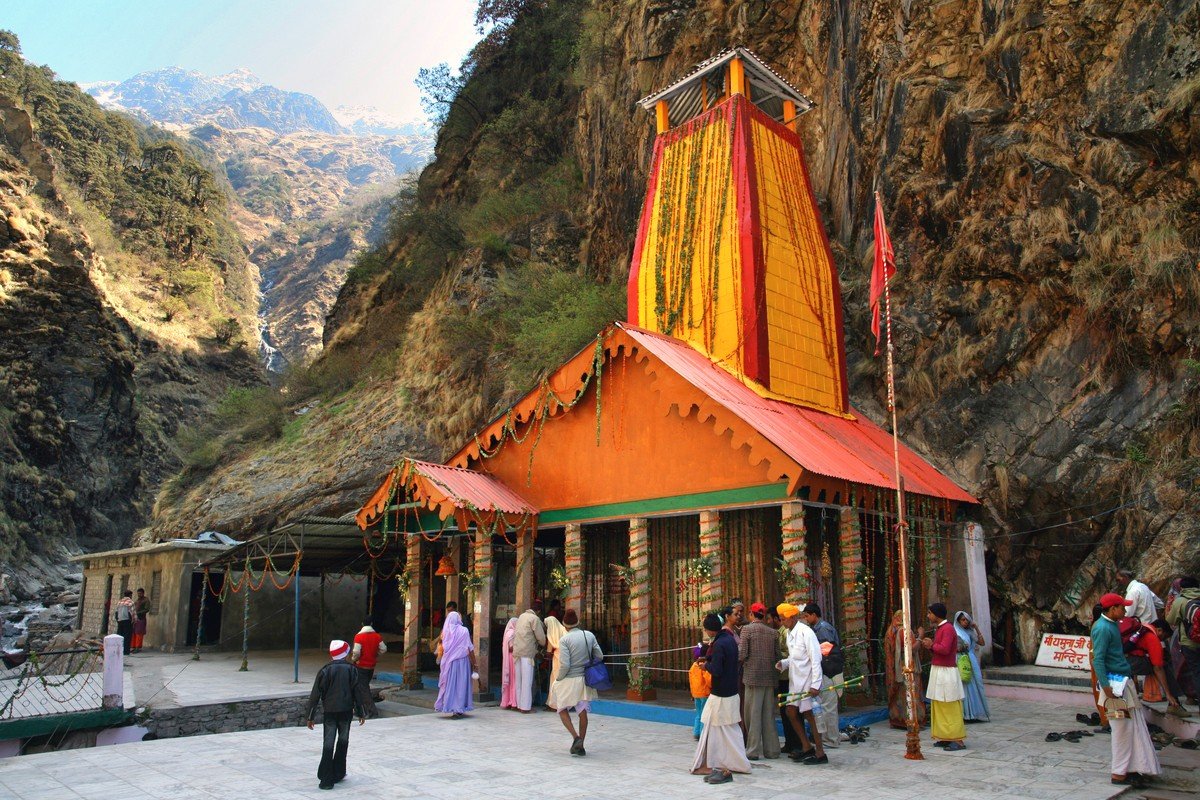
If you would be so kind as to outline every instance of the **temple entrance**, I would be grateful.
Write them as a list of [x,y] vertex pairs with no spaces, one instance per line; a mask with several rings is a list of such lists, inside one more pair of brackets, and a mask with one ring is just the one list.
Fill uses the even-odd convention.
[[[203,604],[203,621],[201,645],[217,644],[220,640],[222,612],[222,603],[220,597],[226,574],[215,572],[209,574],[209,589],[204,588],[204,573],[197,572],[192,574],[186,646],[193,646],[197,644],[197,634],[201,617],[201,608]],[[205,591],[209,592],[208,596],[201,600]]]

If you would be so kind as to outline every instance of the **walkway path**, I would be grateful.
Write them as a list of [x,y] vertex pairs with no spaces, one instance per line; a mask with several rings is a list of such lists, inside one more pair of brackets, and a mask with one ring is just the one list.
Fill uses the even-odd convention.
[[969,727],[969,750],[950,755],[927,746],[927,761],[905,761],[902,733],[877,724],[866,744],[831,750],[829,767],[805,767],[783,760],[759,762],[750,776],[736,776],[733,785],[710,787],[688,772],[694,749],[690,728],[593,715],[585,759],[568,755],[569,738],[552,714],[521,715],[493,708],[479,710],[469,719],[454,721],[431,715],[374,720],[351,729],[350,776],[331,793],[319,792],[315,775],[321,734],[297,728],[183,738],[26,756],[0,761],[0,796],[23,800],[112,800],[253,797],[257,800],[282,800],[299,796],[377,798],[614,798],[715,796],[770,799],[801,796],[882,800],[936,797],[991,799],[1100,800],[1117,794],[1108,777],[1108,737],[1096,736],[1076,744],[1043,742],[1047,730],[1073,730],[1075,709],[1010,701],[997,704],[997,721]]

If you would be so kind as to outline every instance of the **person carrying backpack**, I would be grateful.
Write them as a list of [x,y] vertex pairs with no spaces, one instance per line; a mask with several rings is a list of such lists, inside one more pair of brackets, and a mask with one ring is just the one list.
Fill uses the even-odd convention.
[[820,713],[816,715],[817,725],[825,748],[839,748],[840,733],[838,713],[839,687],[844,681],[844,670],[845,658],[838,633],[832,624],[822,619],[820,606],[815,603],[809,603],[804,608],[801,619],[813,630],[821,647],[822,656],[821,667],[825,679],[818,699],[821,707]]
[[1180,594],[1175,599],[1167,613],[1166,620],[1173,630],[1177,630],[1179,634],[1179,641],[1186,666],[1192,680],[1193,688],[1200,687],[1200,584],[1194,576],[1181,578],[1180,585]]

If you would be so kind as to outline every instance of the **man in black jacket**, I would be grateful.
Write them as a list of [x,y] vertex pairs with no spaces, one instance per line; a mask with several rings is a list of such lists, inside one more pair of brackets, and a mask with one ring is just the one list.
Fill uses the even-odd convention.
[[333,640],[329,647],[331,662],[322,667],[316,676],[309,700],[306,715],[307,727],[314,730],[314,719],[318,703],[322,706],[324,731],[323,750],[318,770],[319,789],[328,790],[345,778],[349,731],[352,716],[358,716],[360,725],[366,722],[357,668],[345,660],[350,651],[349,643],[341,640]]

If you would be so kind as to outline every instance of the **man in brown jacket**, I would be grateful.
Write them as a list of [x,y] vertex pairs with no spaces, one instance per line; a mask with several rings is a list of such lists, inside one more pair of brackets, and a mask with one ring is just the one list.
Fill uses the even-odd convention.
[[751,760],[779,758],[780,745],[775,726],[775,713],[777,705],[775,694],[778,676],[775,666],[780,659],[777,632],[765,623],[767,609],[760,601],[750,606],[751,621],[740,630],[739,659],[742,666],[745,689],[744,715],[747,734],[747,757]]

